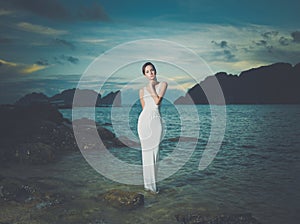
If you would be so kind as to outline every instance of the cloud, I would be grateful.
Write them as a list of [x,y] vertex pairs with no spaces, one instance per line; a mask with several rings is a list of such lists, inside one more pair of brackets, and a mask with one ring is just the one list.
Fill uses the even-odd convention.
[[67,5],[67,2],[64,2],[56,0],[46,0],[42,1],[32,0],[9,0],[11,1],[4,0],[0,0],[0,4],[7,9],[0,11],[0,13],[5,14],[10,14],[9,12],[16,10],[17,11],[26,12],[34,15],[52,20],[69,22],[76,21],[108,21],[109,17],[102,6],[98,3],[95,2],[94,4],[86,6],[82,6],[75,1],[68,2],[73,6]]
[[299,43],[300,43],[300,31],[295,31],[291,33],[291,35],[293,39],[294,42]]
[[277,36],[279,32],[277,31],[267,31],[269,32],[265,32],[261,34],[262,37],[266,39],[270,39]]
[[75,45],[68,41],[63,39],[55,38],[53,41],[54,44],[59,46],[63,46],[68,48],[72,50],[76,49],[75,48]]
[[0,37],[0,44],[9,44],[13,42],[13,39],[4,37]]
[[37,61],[36,62],[35,64],[42,66],[47,66],[51,65],[47,62],[49,61],[45,59],[41,59]]
[[25,74],[29,74],[43,69],[47,67],[46,66],[35,64],[31,65],[29,65],[23,66],[25,67],[20,70],[21,72],[21,73]]
[[66,63],[64,62],[68,62],[74,64],[78,64],[80,60],[78,58],[71,56],[62,55],[59,57],[54,57],[55,64],[56,63],[63,65]]
[[63,56],[65,59],[66,60],[73,64],[78,64],[79,63],[79,59],[72,56]]
[[88,7],[81,7],[78,12],[78,16],[83,20],[90,21],[109,21],[109,17],[108,16],[101,5],[97,3],[94,3],[92,6]]
[[222,41],[219,43],[215,41],[212,41],[212,43],[219,47],[223,48],[227,48],[228,46],[228,45],[227,41]]
[[36,64],[32,64],[30,65],[12,62],[7,61],[0,59],[0,75],[5,75],[14,76],[19,75],[30,74],[35,72],[46,68],[48,66]]
[[260,40],[256,42],[253,42],[258,46],[267,46],[267,41],[265,40]]
[[235,55],[229,50],[225,50],[223,51],[225,55],[227,60],[230,61],[232,61],[235,57]]
[[5,6],[11,8],[9,9],[24,11],[32,13],[39,16],[57,20],[65,20],[69,18],[70,17],[69,13],[63,5],[57,0],[47,0],[43,1],[29,0],[23,1],[25,0],[14,0],[6,1],[4,0],[0,2]]
[[18,28],[24,31],[41,34],[44,35],[54,36],[59,35],[67,34],[68,32],[64,30],[59,30],[55,29],[45,26],[37,25],[26,22],[21,22],[17,24],[17,26]]
[[280,45],[285,46],[289,45],[290,39],[287,38],[283,36],[282,35],[279,39],[279,41]]
[[[1,9],[0,10],[0,16],[5,16],[10,15],[14,13],[15,12],[11,10]],[[1,0],[0,2],[1,4]]]
[[228,44],[228,42],[223,40],[224,41],[218,42],[217,42],[213,40],[213,41],[210,42],[213,43],[216,47],[221,48],[223,52],[223,56],[224,56],[226,61],[231,61],[235,60],[235,56],[232,52],[232,49],[236,48],[234,47],[230,47]]
[[268,52],[271,53],[274,47],[265,40],[260,40],[258,41],[252,41],[254,42],[256,46],[263,47],[266,49],[267,49]]

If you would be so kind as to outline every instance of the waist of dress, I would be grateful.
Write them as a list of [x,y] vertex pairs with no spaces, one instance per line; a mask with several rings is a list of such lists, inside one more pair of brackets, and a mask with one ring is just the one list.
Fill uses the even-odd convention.
[[160,117],[161,116],[160,113],[160,109],[158,108],[148,107],[144,107],[144,108],[141,113],[140,115],[145,115],[153,117],[158,117],[156,116]]
[[156,111],[160,112],[160,107],[159,107],[145,106],[143,109],[143,111],[152,111],[156,112]]

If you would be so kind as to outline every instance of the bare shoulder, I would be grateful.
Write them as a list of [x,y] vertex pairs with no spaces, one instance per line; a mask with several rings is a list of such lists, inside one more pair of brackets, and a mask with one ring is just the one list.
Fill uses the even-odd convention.
[[165,81],[163,81],[162,80],[161,85],[166,88],[168,85],[169,84]]

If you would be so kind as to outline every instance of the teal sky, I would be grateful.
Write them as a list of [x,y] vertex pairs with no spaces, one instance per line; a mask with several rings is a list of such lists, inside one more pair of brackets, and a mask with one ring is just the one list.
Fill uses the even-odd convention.
[[[300,63],[300,2],[292,0],[282,1],[242,1],[232,0],[228,1],[190,0],[145,1],[131,0],[126,1],[114,0],[107,1],[83,0],[46,0],[42,1],[32,0],[0,0],[0,86],[1,92],[0,103],[12,103],[25,94],[32,92],[42,92],[49,96],[68,88],[75,88],[80,78],[89,65],[100,55],[121,44],[142,39],[158,39],[175,42],[193,51],[203,59],[214,73],[221,71],[238,75],[241,71],[276,62],[287,62],[293,64]],[[170,86],[168,92],[170,100],[175,98],[183,93],[194,84],[187,75],[183,74],[179,69],[161,65],[161,72],[170,72],[181,80],[178,86]],[[128,66],[118,71],[108,83],[113,89],[120,88],[137,76],[141,75],[139,64],[133,63],[132,67]],[[133,85],[126,89],[129,95],[136,96],[138,85]],[[199,70],[199,77],[195,77],[197,82],[202,81],[206,74],[202,74]],[[97,89],[97,82],[91,88]],[[122,52],[126,57],[130,52]],[[106,76],[99,71],[99,76]],[[152,50],[159,51],[155,46]]]

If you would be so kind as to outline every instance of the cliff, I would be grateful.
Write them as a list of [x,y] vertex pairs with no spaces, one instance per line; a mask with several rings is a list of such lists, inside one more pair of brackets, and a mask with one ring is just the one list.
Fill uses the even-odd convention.
[[[299,86],[300,82],[300,63],[294,66],[287,63],[278,63],[244,71],[239,75],[233,75],[221,72],[214,75],[217,79],[220,85],[224,95],[226,104],[300,104],[300,90]],[[180,97],[173,102],[176,104],[209,104],[204,90],[209,88],[209,87],[214,77],[210,76],[203,81],[189,89],[185,96]],[[213,104],[218,104],[218,99],[213,99]]]

